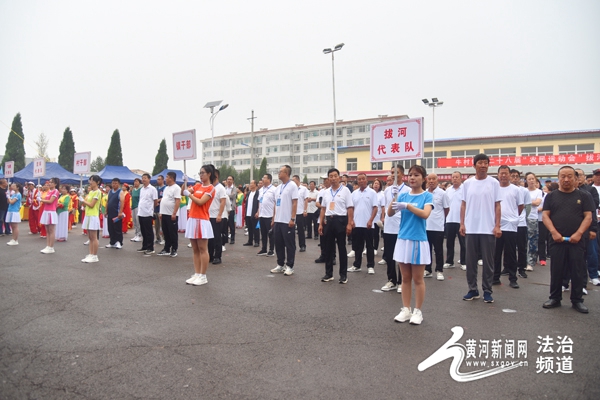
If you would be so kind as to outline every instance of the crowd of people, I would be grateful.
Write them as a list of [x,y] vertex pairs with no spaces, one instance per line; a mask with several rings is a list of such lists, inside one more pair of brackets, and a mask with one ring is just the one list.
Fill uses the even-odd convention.
[[[419,325],[423,320],[422,307],[426,293],[425,278],[434,278],[444,282],[444,270],[457,267],[465,271],[468,289],[462,300],[469,301],[483,297],[484,302],[493,303],[493,286],[501,284],[501,276],[507,276],[510,288],[519,289],[518,281],[551,259],[550,295],[543,308],[560,307],[564,291],[570,290],[570,299],[577,312],[588,313],[583,301],[587,284],[600,285],[598,273],[600,237],[596,236],[600,186],[600,168],[587,178],[583,171],[565,165],[558,170],[558,182],[547,181],[544,186],[531,171],[522,180],[520,171],[501,165],[495,178],[488,175],[489,157],[481,153],[473,159],[475,174],[463,181],[462,173],[454,172],[450,182],[440,183],[436,174],[430,174],[420,165],[411,166],[405,178],[402,165],[395,166],[384,183],[376,179],[370,185],[365,174],[358,174],[354,183],[335,168],[330,169],[322,184],[312,181],[305,185],[287,164],[279,169],[277,186],[270,173],[244,186],[236,186],[233,175],[221,181],[218,169],[208,163],[200,169],[200,182],[178,186],[174,172],[159,176],[156,187],[150,184],[151,175],[145,174],[130,186],[116,178],[109,183],[92,174],[86,188],[72,188],[53,177],[43,185],[13,183],[9,188],[6,179],[0,179],[0,235],[11,234],[10,246],[18,245],[21,208],[24,203],[29,209],[29,234],[38,234],[47,240],[41,254],[55,253],[55,241],[67,241],[70,230],[80,223],[90,253],[81,262],[97,263],[100,236],[110,239],[105,248],[121,249],[128,228],[135,232],[131,242],[142,242],[138,252],[146,256],[178,257],[179,233],[184,233],[193,254],[194,273],[185,283],[197,286],[207,284],[207,266],[220,264],[227,244],[235,245],[236,229],[244,228],[244,245],[257,248],[257,256],[276,257],[271,273],[289,276],[295,274],[296,252],[305,252],[310,238],[318,242],[320,256],[314,262],[323,263],[325,270],[321,282],[334,281],[334,265],[338,264],[339,284],[348,284],[348,273],[360,273],[365,256],[367,274],[375,274],[375,257],[382,252],[378,265],[386,265],[387,281],[381,290],[402,293],[402,308],[394,320]],[[460,256],[455,258],[456,237]],[[163,245],[157,253],[154,245]],[[353,250],[347,252],[347,242]]]

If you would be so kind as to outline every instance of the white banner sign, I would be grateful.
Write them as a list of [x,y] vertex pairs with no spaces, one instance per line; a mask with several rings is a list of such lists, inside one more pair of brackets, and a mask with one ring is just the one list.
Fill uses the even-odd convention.
[[423,157],[423,118],[394,121],[371,125],[371,162],[403,160],[408,159],[418,159]]
[[73,174],[88,174],[91,170],[91,152],[83,152],[79,153],[75,153],[74,157]]
[[5,178],[13,178],[14,176],[14,161],[9,161],[5,163],[4,174]]
[[46,162],[44,158],[38,158],[33,160],[33,176],[37,178],[42,177],[46,174]]
[[173,133],[173,158],[175,161],[184,160],[193,160],[197,158],[196,153],[196,133],[195,128],[194,130],[184,131],[183,132]]

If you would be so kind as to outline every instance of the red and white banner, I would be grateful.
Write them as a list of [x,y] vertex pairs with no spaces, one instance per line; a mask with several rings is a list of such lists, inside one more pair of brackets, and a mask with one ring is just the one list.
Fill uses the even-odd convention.
[[91,152],[83,152],[79,153],[75,153],[74,157],[73,174],[88,174],[91,170]]
[[173,158],[175,161],[184,160],[193,160],[197,158],[196,153],[196,133],[195,128],[194,130],[184,131],[183,132],[173,133]]
[[4,176],[6,178],[13,178],[14,176],[14,161],[7,161],[6,163],[5,161]]
[[371,125],[371,142],[370,149],[372,162],[387,161],[422,158],[423,156],[423,118],[412,119],[388,122],[384,123]]
[[[502,165],[513,166],[554,165],[596,163],[600,162],[600,153],[590,153],[588,154],[572,154],[550,155],[528,156],[517,156],[495,157],[490,157],[490,166],[498,166]],[[466,167],[473,166],[473,157],[467,158],[441,158],[437,159],[437,167],[441,168],[450,167]]]
[[42,177],[46,174],[46,160],[43,158],[37,158],[33,160],[33,177],[39,178]]

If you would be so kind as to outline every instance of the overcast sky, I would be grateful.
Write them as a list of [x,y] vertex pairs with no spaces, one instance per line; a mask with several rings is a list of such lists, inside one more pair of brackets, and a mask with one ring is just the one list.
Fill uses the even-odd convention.
[[[436,138],[470,137],[600,128],[597,98],[600,87],[600,0],[406,1],[287,1],[283,0],[231,1],[62,1],[0,0],[0,56],[0,150],[3,154],[13,116],[21,112],[28,158],[35,155],[34,141],[42,131],[50,138],[49,155],[56,158],[65,127],[72,128],[77,151],[92,151],[92,155],[105,157],[113,129],[120,130],[125,166],[151,171],[160,141],[165,138],[172,159],[171,133],[196,128],[198,140],[210,137],[208,101],[222,100],[230,106],[216,117],[215,135],[250,131],[251,109],[255,109],[256,129],[322,123],[333,120],[331,58],[321,51],[342,42],[346,46],[335,54],[337,118],[347,120],[369,118],[382,114],[425,117],[425,139],[431,138],[431,111],[420,99],[438,97],[445,105],[436,111]],[[200,160],[187,163],[191,176],[200,167]],[[183,162],[169,162],[169,168],[183,168]]]

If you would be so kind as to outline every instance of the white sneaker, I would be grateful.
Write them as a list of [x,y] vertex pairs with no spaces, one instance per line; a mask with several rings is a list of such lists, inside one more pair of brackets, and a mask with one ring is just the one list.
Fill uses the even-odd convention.
[[444,263],[443,266],[444,270],[445,269],[455,268],[455,265],[454,264]]
[[596,278],[595,278],[591,280],[592,284],[596,286],[600,286],[600,279]]
[[411,319],[412,315],[410,307],[403,307],[400,312],[394,319],[395,321],[400,322],[405,322]]
[[190,278],[186,280],[186,284],[192,284],[195,279],[199,276],[194,273],[191,277],[192,278]]
[[466,265],[461,264],[461,270],[466,271],[467,267]]
[[378,262],[379,265],[384,265],[388,263],[383,259]]
[[383,291],[391,291],[395,289],[397,289],[397,285],[394,284],[390,281],[389,281],[380,289]]
[[368,250],[364,249],[362,254],[365,255],[366,255],[367,251]]
[[374,268],[368,268],[367,271],[368,269],[368,274],[375,274],[375,272]]
[[383,252],[384,251],[384,247],[383,246],[380,250]]
[[569,291],[569,287],[562,286],[562,292]]
[[136,236],[135,236],[129,240],[132,242],[135,242],[138,237]]
[[402,293],[402,286],[403,285],[399,284],[397,286],[397,293]]
[[139,236],[135,236],[133,241],[136,242],[141,242],[142,240],[143,239]]
[[249,235],[247,231],[244,233],[244,236],[248,236]]
[[377,250],[374,250],[374,256],[377,256],[378,253]]
[[120,242],[116,242],[116,245],[115,243],[114,248],[118,249],[122,249],[122,246]]
[[111,248],[116,247],[110,244],[108,244],[104,246],[106,247],[104,248]]
[[361,268],[358,268],[354,266],[352,266],[347,269],[348,272],[356,272],[361,271]]
[[91,240],[88,240],[82,244],[86,245],[89,245],[90,241]]
[[353,250],[351,251],[347,254],[348,259],[349,258],[351,258],[355,257],[355,251]]
[[415,325],[421,324],[421,323],[423,320],[422,311],[416,308],[413,311],[411,318],[409,323]]
[[43,253],[50,247],[46,246],[44,249],[40,250],[41,253]]
[[439,281],[443,281],[445,279],[443,273],[441,272],[437,272],[437,280]]
[[200,275],[196,277],[196,278],[191,284],[195,286],[198,286],[203,285],[208,283],[206,275]]
[[432,277],[432,273],[425,270],[424,273],[424,278],[430,278]]
[[528,271],[532,271],[534,270],[532,266],[531,265],[527,265],[526,269],[524,270]]
[[187,247],[189,248],[193,248],[192,247],[191,243],[188,243]]
[[96,255],[90,255],[92,256],[88,259],[87,263],[94,263],[99,262],[98,256]]
[[294,269],[289,267],[289,266],[286,265],[285,268],[284,274],[285,276],[289,276],[293,275],[294,271]]
[[480,260],[478,260],[478,266],[483,266],[483,262],[480,258]]
[[[226,251],[226,250],[225,246],[222,246],[222,251]],[[191,247],[191,246],[190,245],[190,247]]]
[[15,241],[14,239],[10,241],[7,244],[7,245],[12,246],[18,245],[18,241]]
[[40,251],[42,252],[40,253],[49,254],[55,253],[55,251],[53,247],[47,247],[44,249]]
[[80,261],[85,263],[89,262],[87,261],[93,256],[90,254],[88,254],[85,258]]
[[283,266],[281,266],[277,265],[277,267],[273,269],[270,270],[271,273],[283,273],[285,269]]
[[164,245],[166,243],[164,242],[166,241],[163,240],[159,241],[160,246],[161,245]]
[[583,295],[588,295],[587,289],[583,288],[582,291],[583,291]]

